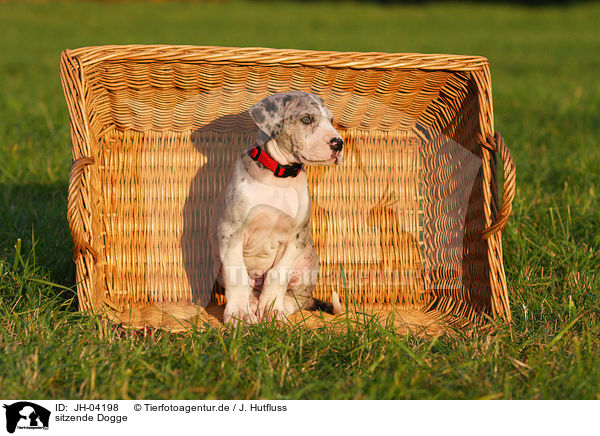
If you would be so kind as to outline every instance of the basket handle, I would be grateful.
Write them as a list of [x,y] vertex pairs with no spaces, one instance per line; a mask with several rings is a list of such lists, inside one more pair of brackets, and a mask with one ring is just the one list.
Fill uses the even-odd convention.
[[86,249],[92,256],[95,263],[98,258],[97,253],[86,239],[84,235],[85,233],[83,229],[82,214],[84,206],[81,191],[83,187],[83,177],[85,167],[94,163],[95,159],[92,157],[82,157],[72,162],[68,192],[67,218],[70,225],[72,237],[74,245],[73,250],[73,259],[75,262]]
[[482,235],[484,240],[498,232],[502,232],[512,212],[512,204],[515,195],[516,181],[516,168],[511,154],[500,133],[496,132],[494,136],[488,135],[484,141],[481,141],[484,147],[493,152],[498,152],[503,162],[504,174],[504,188],[502,205],[497,214],[495,222],[483,231]]

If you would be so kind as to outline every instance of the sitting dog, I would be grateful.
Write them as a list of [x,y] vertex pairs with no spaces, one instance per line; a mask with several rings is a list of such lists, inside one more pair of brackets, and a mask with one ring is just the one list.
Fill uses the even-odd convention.
[[256,322],[262,319],[284,319],[288,315],[303,309],[324,309],[332,313],[341,313],[341,306],[335,293],[333,306],[312,298],[319,269],[319,259],[312,240],[310,219],[311,209],[306,172],[302,166],[340,164],[343,157],[343,140],[332,124],[332,115],[320,97],[306,92],[293,91],[269,96],[250,108],[250,115],[259,128],[257,144],[241,155],[234,165],[232,176],[222,195],[222,199],[214,210],[212,241],[221,263],[221,276],[225,289],[226,304],[223,322],[238,321]]

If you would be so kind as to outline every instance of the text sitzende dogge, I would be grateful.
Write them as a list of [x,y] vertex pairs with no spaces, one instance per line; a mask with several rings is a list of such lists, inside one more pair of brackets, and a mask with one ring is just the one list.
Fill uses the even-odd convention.
[[154,403],[134,403],[132,410],[128,407],[121,407],[116,403],[85,403],[67,404],[59,403],[55,405],[54,422],[103,422],[113,424],[125,423],[131,418],[126,415],[135,414],[154,413],[179,414],[204,413],[251,413],[288,412],[288,405],[281,404],[241,402],[243,403],[192,404]]

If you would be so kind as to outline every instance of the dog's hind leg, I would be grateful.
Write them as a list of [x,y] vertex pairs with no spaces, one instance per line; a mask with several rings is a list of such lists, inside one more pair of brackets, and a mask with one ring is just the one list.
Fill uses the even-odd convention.
[[315,286],[310,284],[300,284],[289,289],[284,298],[285,313],[289,315],[304,309],[313,310],[316,301],[311,296]]
[[339,298],[339,295],[334,291],[332,291],[332,301],[330,302],[323,301],[312,297],[304,308],[305,310],[320,311],[325,312],[330,314],[337,315],[344,313],[344,310]]
[[284,299],[285,313],[289,315],[304,309],[312,309],[315,304],[315,300],[311,297],[317,283],[319,270],[319,258],[310,239],[302,257],[296,265],[296,270],[288,285],[288,289]]

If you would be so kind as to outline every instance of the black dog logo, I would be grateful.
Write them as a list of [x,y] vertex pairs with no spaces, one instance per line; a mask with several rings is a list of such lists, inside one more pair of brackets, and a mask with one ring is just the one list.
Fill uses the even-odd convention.
[[12,434],[21,420],[25,420],[20,425],[27,428],[42,428],[47,429],[49,425],[50,411],[34,403],[28,402],[18,402],[11,405],[6,405],[2,406],[6,409],[6,427],[8,432]]

